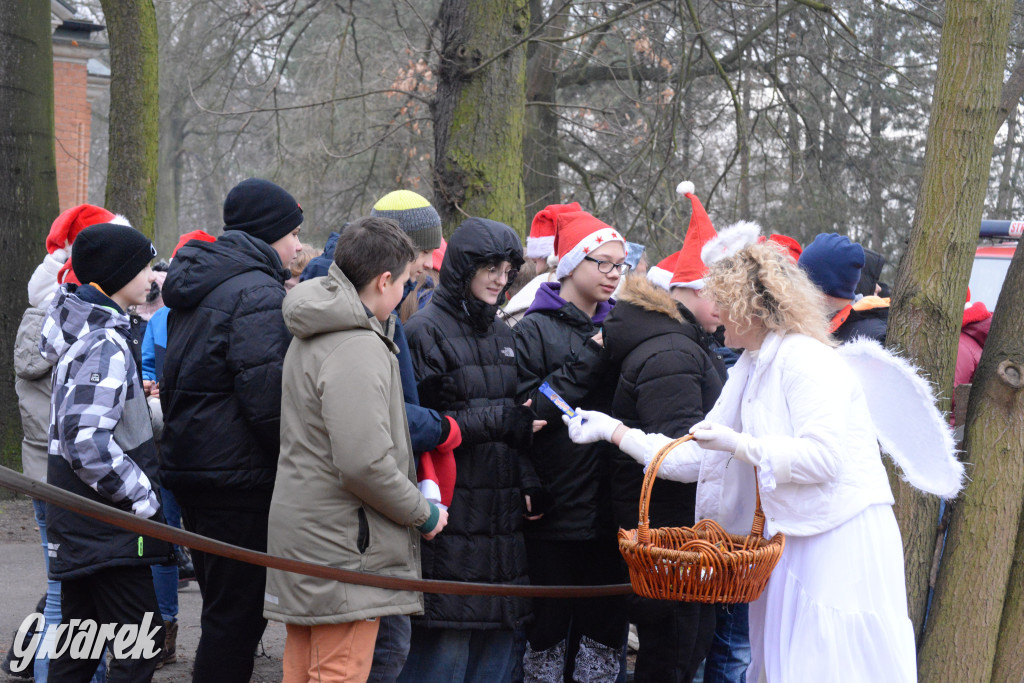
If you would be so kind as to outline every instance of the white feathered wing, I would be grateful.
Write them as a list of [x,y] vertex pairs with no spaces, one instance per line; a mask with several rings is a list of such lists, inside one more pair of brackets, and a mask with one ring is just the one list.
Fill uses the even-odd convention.
[[936,406],[932,388],[907,361],[889,352],[874,340],[859,338],[838,348],[839,353],[858,378],[864,390],[879,443],[901,469],[905,480],[918,489],[948,499],[955,498],[964,485],[964,465],[958,458],[950,426]]

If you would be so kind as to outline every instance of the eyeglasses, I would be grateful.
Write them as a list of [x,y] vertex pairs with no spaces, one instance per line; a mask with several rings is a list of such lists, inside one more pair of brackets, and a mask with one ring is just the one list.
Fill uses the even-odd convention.
[[611,261],[595,259],[595,258],[588,256],[583,256],[584,260],[590,261],[596,264],[599,271],[604,274],[609,274],[615,269],[619,270],[621,276],[625,276],[629,271],[631,267],[628,263],[615,263]]
[[486,272],[488,279],[495,281],[506,278],[509,283],[515,280],[519,273],[518,269],[511,268],[502,270],[496,265],[489,265],[483,268],[484,272]]

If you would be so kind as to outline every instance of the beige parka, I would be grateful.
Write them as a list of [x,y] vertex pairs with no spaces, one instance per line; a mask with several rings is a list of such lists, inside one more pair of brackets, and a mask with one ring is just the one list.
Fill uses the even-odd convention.
[[[268,551],[272,554],[346,569],[396,577],[417,578],[421,577],[418,525],[428,521],[430,506],[418,490],[395,346],[378,320],[368,314],[351,283],[334,263],[327,276],[300,283],[286,297],[282,308],[286,324],[294,336],[282,366],[281,450],[269,518]],[[264,617],[300,626],[339,623],[388,615],[420,613],[423,608],[422,594],[340,583],[271,569],[267,573]]]

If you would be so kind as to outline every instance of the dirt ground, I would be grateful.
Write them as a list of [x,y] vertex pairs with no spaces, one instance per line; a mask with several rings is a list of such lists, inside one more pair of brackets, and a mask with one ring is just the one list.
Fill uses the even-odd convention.
[[[13,499],[0,499],[0,660],[12,643],[10,639],[24,618],[33,610],[36,603],[45,590],[45,575],[41,553],[39,532],[35,522],[31,499],[20,496]],[[177,644],[177,661],[158,670],[153,680],[157,683],[189,683],[192,678],[192,666],[200,632],[201,597],[196,583],[190,581],[179,589],[179,632]],[[285,630],[283,624],[270,622],[264,635],[262,645],[256,657],[252,682],[257,683],[275,683],[281,680]],[[0,672],[0,681],[23,681],[24,679],[11,678]]]
[[[10,638],[25,617],[32,611],[40,596],[45,592],[46,580],[41,556],[40,539],[30,499],[20,496],[13,499],[0,499],[0,660],[12,643]],[[153,680],[157,683],[190,683],[195,652],[200,634],[201,597],[196,583],[190,582],[179,588],[179,632],[177,644],[177,661],[156,672]],[[255,661],[252,683],[275,683],[281,681],[285,630],[283,623],[269,622]],[[0,683],[25,680],[7,677],[0,672]],[[635,653],[629,654],[629,669],[632,669]]]
[[36,543],[40,541],[38,529],[35,523],[31,499],[22,496],[18,496],[12,499],[0,499],[0,544],[15,543]]

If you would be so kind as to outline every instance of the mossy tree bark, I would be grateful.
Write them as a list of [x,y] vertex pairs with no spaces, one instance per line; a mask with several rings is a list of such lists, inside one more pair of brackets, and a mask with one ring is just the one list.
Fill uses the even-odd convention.
[[150,237],[154,237],[155,206],[157,189],[159,122],[158,40],[156,14],[152,0],[100,0],[110,42],[111,72],[109,130],[109,157],[105,200],[107,209],[126,215],[132,225]]
[[[949,406],[962,308],[981,217],[1006,61],[1009,22],[1013,0],[950,0],[946,6],[921,188],[916,207],[910,241],[897,275],[886,344],[908,355],[938,387],[944,410]],[[896,501],[895,511],[903,534],[910,615],[919,638],[927,600],[929,575],[937,537],[938,500],[919,493],[897,477],[891,475]]]
[[437,93],[433,108],[435,142],[434,203],[449,233],[467,216],[480,216],[507,223],[523,236],[526,231],[523,182],[523,150],[526,45],[523,41],[529,26],[528,0],[443,0],[439,14],[439,25],[442,42]]
[[45,254],[45,237],[59,210],[56,177],[54,130],[54,82],[49,3],[0,0],[0,188],[0,285],[0,386],[0,464],[17,468],[20,461],[21,423],[14,386],[13,351],[16,330],[27,304],[26,285],[35,267]]

